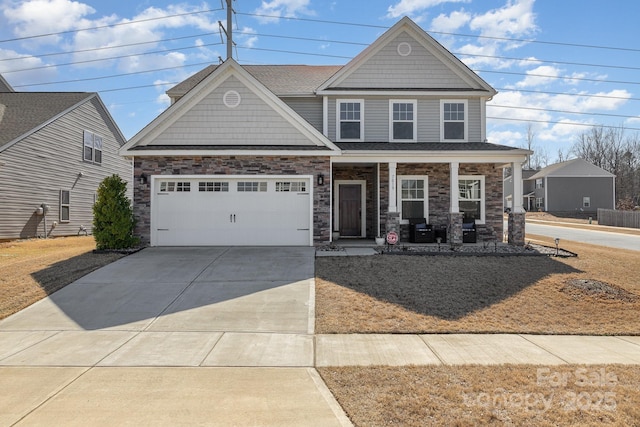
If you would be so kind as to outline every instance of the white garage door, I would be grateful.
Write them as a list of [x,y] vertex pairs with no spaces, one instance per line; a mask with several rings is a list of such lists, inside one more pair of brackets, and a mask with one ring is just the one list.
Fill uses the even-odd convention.
[[153,178],[151,209],[151,244],[155,246],[214,246],[218,245],[265,246],[301,245],[308,246],[312,244],[311,190],[309,177],[268,177],[254,176],[227,178],[216,176],[192,177],[158,176]]

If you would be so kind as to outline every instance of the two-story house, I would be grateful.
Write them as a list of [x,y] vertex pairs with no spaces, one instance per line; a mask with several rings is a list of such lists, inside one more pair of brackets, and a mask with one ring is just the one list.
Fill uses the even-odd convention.
[[119,155],[119,149],[125,144],[126,140],[97,93],[61,92],[16,92],[0,75],[0,240],[39,237],[56,237],[92,233],[93,223],[93,206],[95,202],[97,189],[104,178],[116,174],[129,182],[127,196],[131,197],[132,162]]
[[[338,232],[340,237],[371,238],[393,230],[406,240],[410,218],[426,218],[428,223],[447,228],[450,242],[462,243],[462,216],[475,218],[480,239],[501,239],[503,231],[502,168],[511,166],[518,184],[522,165],[528,151],[486,142],[486,104],[497,92],[407,17],[402,19],[345,66],[266,65],[262,66],[241,66],[232,59],[205,69],[168,91],[173,104],[127,143],[120,153],[134,158],[134,209],[138,219],[137,233],[150,245],[310,245],[329,242]],[[523,244],[524,214],[521,206],[514,206],[510,219],[510,242]],[[514,200],[522,200],[522,186],[516,184]]]

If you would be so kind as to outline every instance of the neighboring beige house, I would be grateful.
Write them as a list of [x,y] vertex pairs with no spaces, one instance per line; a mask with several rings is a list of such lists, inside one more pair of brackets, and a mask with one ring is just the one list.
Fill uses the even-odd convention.
[[132,162],[119,156],[118,150],[126,141],[97,93],[61,93],[15,92],[4,79],[0,79],[0,239],[10,239],[61,236],[91,233],[93,220],[92,210],[98,185],[106,177],[116,173],[130,183],[132,175]]
[[[503,233],[502,167],[509,166],[518,174],[529,151],[486,142],[486,104],[497,92],[407,17],[402,19],[345,66],[266,65],[262,66],[241,66],[232,59],[206,68],[167,92],[174,103],[127,143],[120,153],[134,159],[134,209],[138,220],[137,233],[150,245],[310,245],[330,242],[338,233],[341,238],[371,238],[392,231],[399,232],[401,242],[409,237],[409,221],[416,217],[446,231],[450,242],[462,244],[462,217],[474,218],[480,240],[501,240]],[[512,212],[510,242],[524,244],[524,214],[519,202]],[[522,185],[516,185],[514,200],[522,201]]]

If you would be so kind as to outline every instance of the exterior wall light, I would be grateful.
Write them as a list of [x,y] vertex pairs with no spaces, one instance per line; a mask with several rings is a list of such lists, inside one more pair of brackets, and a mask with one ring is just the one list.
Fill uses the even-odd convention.
[[322,174],[318,174],[317,179],[317,184],[320,186],[324,185],[324,176]]

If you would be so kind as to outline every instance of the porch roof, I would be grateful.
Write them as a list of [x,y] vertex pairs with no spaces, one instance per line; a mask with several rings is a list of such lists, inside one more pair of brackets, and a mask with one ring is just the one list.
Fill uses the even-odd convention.
[[425,143],[401,142],[337,142],[335,143],[341,150],[350,151],[413,151],[486,151],[510,151],[523,150],[519,148],[483,142],[429,142]]

